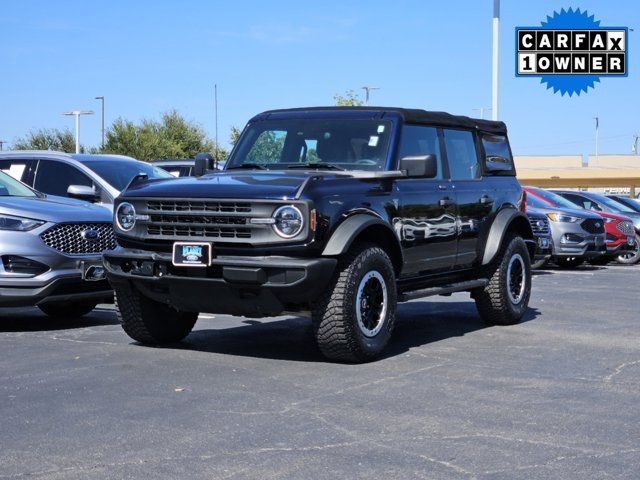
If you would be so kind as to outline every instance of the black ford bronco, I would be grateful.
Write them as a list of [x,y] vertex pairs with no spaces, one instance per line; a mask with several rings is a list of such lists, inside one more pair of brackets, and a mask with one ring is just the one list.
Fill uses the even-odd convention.
[[530,223],[522,212],[523,193],[516,177],[505,124],[422,110],[368,107],[327,107],[269,111],[252,117],[232,151],[223,171],[206,170],[207,158],[197,160],[198,177],[167,180],[136,177],[115,203],[114,214],[119,247],[103,255],[108,276],[115,290],[119,317],[127,334],[143,344],[164,344],[179,341],[190,333],[200,312],[265,317],[290,312],[310,312],[318,347],[327,358],[361,363],[379,355],[393,334],[397,302],[461,291],[470,291],[482,318],[493,324],[518,323],[527,309],[531,286],[530,262],[536,247]]

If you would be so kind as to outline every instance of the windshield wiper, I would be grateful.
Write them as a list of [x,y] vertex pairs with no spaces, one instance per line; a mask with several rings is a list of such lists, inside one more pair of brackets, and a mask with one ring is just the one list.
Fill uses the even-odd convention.
[[229,166],[226,168],[227,170],[236,169],[253,169],[268,170],[266,169],[268,168],[263,165],[255,163],[251,163],[247,162],[248,163],[244,163],[237,165],[233,165]]
[[287,168],[292,169],[320,169],[339,170],[344,171],[345,169],[339,166],[330,163],[320,162],[308,162],[304,163],[294,164],[288,166]]

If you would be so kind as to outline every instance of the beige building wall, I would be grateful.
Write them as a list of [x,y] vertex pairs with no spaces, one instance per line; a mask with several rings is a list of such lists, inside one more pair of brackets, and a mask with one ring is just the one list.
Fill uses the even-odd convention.
[[591,167],[601,167],[624,168],[640,168],[640,155],[634,155],[631,154],[627,155],[600,155],[597,157],[591,154],[588,158],[588,165]]
[[542,155],[538,156],[534,155],[520,156],[515,154],[514,159],[517,170],[522,169],[537,168],[535,169],[546,168],[571,168],[582,167],[582,155],[558,155],[554,156]]

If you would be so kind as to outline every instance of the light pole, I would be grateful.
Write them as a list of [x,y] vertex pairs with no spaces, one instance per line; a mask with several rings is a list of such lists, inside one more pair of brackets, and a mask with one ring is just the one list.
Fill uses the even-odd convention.
[[98,96],[94,98],[101,101],[101,140],[102,138],[101,145],[102,149],[104,149],[105,141],[105,126],[104,119],[105,119],[104,112],[104,100],[105,100],[104,96]]
[[499,33],[500,11],[500,0],[494,0],[493,11],[493,37],[492,60],[492,120],[498,120],[498,107],[499,85]]
[[478,108],[474,108],[471,110],[475,111],[479,111],[480,115],[479,119],[484,119],[484,112],[490,110],[492,110],[492,107],[480,107]]
[[592,118],[595,120],[595,152],[596,162],[600,161],[599,160],[599,117],[597,116]]
[[369,105],[370,93],[373,90],[379,90],[380,88],[381,87],[366,86],[360,87],[365,90],[365,105]]
[[76,154],[80,153],[80,141],[79,137],[80,133],[80,115],[90,115],[94,113],[93,111],[87,111],[73,110],[75,111],[63,112],[63,115],[68,116],[75,116],[75,152]]
[[3,149],[3,145],[8,142],[1,140],[0,141],[0,151],[4,150]]
[[[633,137],[634,140],[632,148],[632,152],[637,155],[638,153],[638,144],[639,136],[638,134],[634,134]],[[1,147],[0,145],[0,149],[1,151]]]

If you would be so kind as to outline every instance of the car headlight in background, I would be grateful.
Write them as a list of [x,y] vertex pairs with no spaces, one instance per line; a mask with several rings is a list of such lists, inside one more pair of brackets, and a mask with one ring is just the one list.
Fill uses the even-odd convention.
[[44,224],[44,221],[23,217],[18,216],[6,215],[2,214],[0,217],[0,230],[24,231],[28,231],[33,229]]
[[135,208],[130,203],[124,202],[119,204],[114,215],[116,224],[121,230],[126,231],[130,231],[135,226],[136,218]]
[[583,218],[574,216],[567,215],[559,213],[554,212],[552,213],[548,213],[547,215],[550,220],[555,222],[570,223],[575,223],[579,222],[583,220]]
[[292,205],[288,205],[277,208],[273,214],[273,218],[275,221],[273,224],[273,228],[278,235],[284,238],[291,238],[296,236],[302,231],[304,224],[303,216],[300,210],[296,207]]

